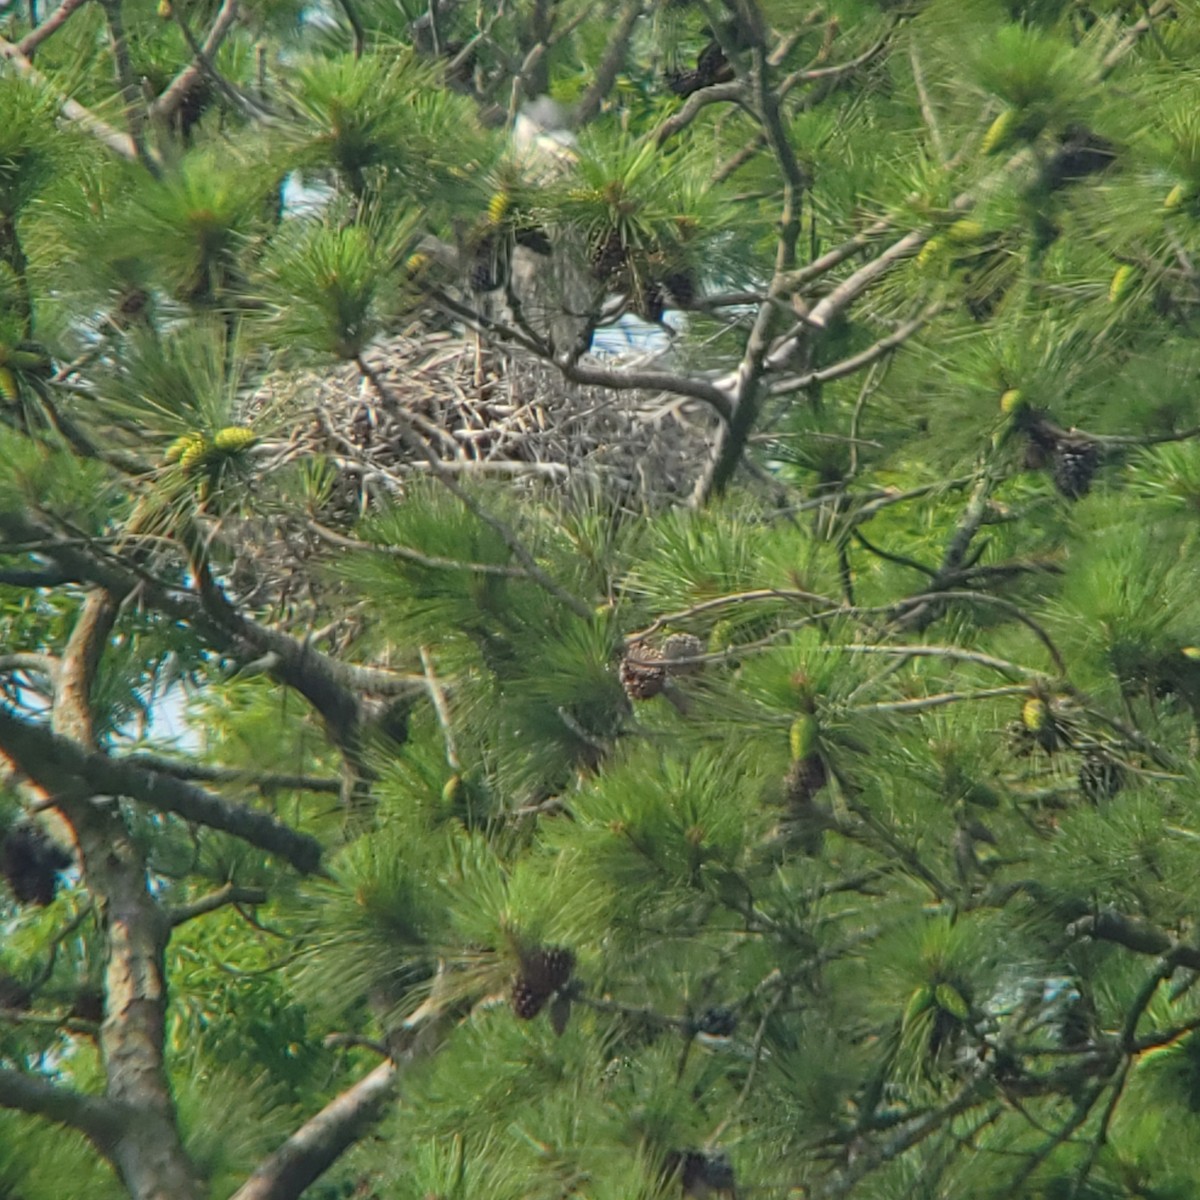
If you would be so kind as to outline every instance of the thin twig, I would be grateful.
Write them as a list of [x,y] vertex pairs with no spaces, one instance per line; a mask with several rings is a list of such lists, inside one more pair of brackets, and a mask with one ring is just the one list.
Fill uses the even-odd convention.
[[461,768],[461,761],[457,751],[450,712],[445,693],[438,680],[434,670],[432,658],[426,646],[419,646],[419,652],[426,679],[428,691],[440,726],[445,746],[446,761],[452,771],[458,772]]
[[16,44],[17,51],[31,60],[35,50],[61,27],[73,13],[88,0],[62,0],[55,12]]

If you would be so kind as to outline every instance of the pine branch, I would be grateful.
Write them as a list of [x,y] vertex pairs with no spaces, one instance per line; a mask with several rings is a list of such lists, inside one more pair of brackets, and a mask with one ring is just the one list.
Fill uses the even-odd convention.
[[95,742],[91,695],[96,672],[118,613],[117,598],[98,588],[86,595],[67,640],[51,712],[51,729],[36,729],[43,740],[41,755],[30,753],[29,726],[0,708],[0,742],[29,777],[50,794],[75,835],[92,900],[103,915],[105,1017],[99,1035],[108,1099],[117,1103],[126,1116],[112,1150],[113,1161],[132,1196],[169,1195],[180,1200],[199,1200],[200,1183],[181,1140],[165,1069],[163,1037],[166,1003],[165,950],[170,931],[159,903],[147,887],[147,863],[142,849],[132,840],[115,806],[94,804],[96,794],[121,794],[123,787],[107,788],[103,779],[89,772],[61,787],[45,781],[46,767],[66,783],[61,770],[69,759],[105,758],[91,752]]
[[879,713],[919,713],[962,702],[1017,696],[1027,697],[1029,693],[1027,686],[1014,685],[966,692],[939,693],[909,700],[867,703],[853,706],[853,711]]
[[836,603],[828,597],[802,590],[765,588],[714,597],[683,609],[664,614],[657,618],[648,626],[625,636],[625,645],[631,646],[646,639],[665,627],[681,623],[703,613],[729,606],[773,599],[804,603],[813,603],[832,606]]
[[226,832],[285,860],[302,873],[312,873],[320,868],[322,849],[317,839],[295,831],[269,814],[226,801],[182,780],[114,758],[102,752],[87,751],[70,738],[17,717],[11,710],[0,706],[0,745],[28,777],[49,793],[82,797],[97,794],[127,796],[159,811],[174,813],[186,820]]
[[17,43],[16,50],[22,55],[31,60],[36,49],[59,29],[75,11],[84,5],[88,0],[62,0],[54,13]]
[[58,677],[58,663],[52,656],[34,652],[15,652],[8,654],[0,655],[0,673],[15,672],[33,672],[44,676],[52,682]]
[[528,572],[522,567],[514,567],[501,564],[480,563],[428,555],[409,547],[390,543],[375,543],[345,536],[327,528],[310,519],[306,524],[316,535],[329,544],[340,549],[379,554],[413,562],[423,567],[511,578],[528,578]]
[[599,112],[603,102],[610,92],[626,59],[634,29],[644,10],[644,0],[626,0],[603,57],[597,67],[592,81],[579,99],[572,114],[572,127],[578,128],[590,122]]
[[141,752],[136,752],[123,757],[122,762],[183,780],[231,783],[254,787],[266,791],[279,791],[298,790],[319,793],[337,793],[341,786],[339,779],[327,777],[256,772],[248,769],[179,761],[158,755]]
[[917,316],[903,323],[892,333],[880,339],[862,351],[837,363],[796,376],[786,377],[773,381],[768,389],[771,394],[799,391],[820,383],[829,382],[854,374],[882,358],[900,346],[918,332],[935,316],[943,310],[944,306],[941,302],[929,305]]
[[59,587],[74,580],[71,576],[61,571],[45,570],[26,570],[15,568],[0,568],[0,585],[34,589]]
[[100,0],[109,32],[111,50],[116,67],[118,83],[124,106],[128,134],[139,161],[154,175],[159,175],[160,162],[149,153],[144,134],[147,115],[143,109],[141,92],[133,76],[133,69],[125,30],[121,5],[123,0]]
[[[138,149],[132,138],[96,116],[89,109],[69,98],[59,96],[58,101],[61,113],[68,120],[77,124],[119,156],[131,162],[141,161]],[[17,72],[35,86],[51,94],[56,94],[47,79],[38,71],[16,45],[0,37],[0,56],[9,61]],[[151,152],[148,158],[158,166],[162,163]]]
[[337,0],[350,26],[353,36],[353,52],[355,59],[360,59],[364,51],[366,42],[366,32],[354,0]]
[[174,907],[169,910],[168,917],[171,926],[175,927],[229,905],[258,905],[265,904],[269,898],[267,891],[261,888],[239,886],[228,882],[222,887],[187,904]]
[[987,1072],[981,1070],[948,1101],[939,1107],[905,1123],[904,1128],[879,1145],[864,1147],[847,1166],[822,1185],[812,1188],[810,1194],[813,1200],[836,1200],[851,1195],[860,1181],[873,1172],[918,1145],[953,1120],[988,1099],[995,1089]]
[[711,84],[691,93],[684,104],[678,111],[662,121],[650,136],[660,146],[690,125],[704,108],[712,104],[736,102],[741,97],[743,89],[741,82],[735,80],[727,82]]
[[[172,117],[202,75],[204,68],[202,57],[198,56],[176,76],[149,108],[151,119],[164,120]],[[213,24],[203,44],[203,57],[211,61],[238,18],[238,0],[224,0],[214,19]]]
[[230,1200],[295,1200],[381,1118],[392,1097],[397,1079],[397,1065],[389,1061],[378,1066],[359,1082],[338,1096],[307,1122],[256,1168],[245,1184],[234,1193]]
[[1071,922],[1066,929],[1071,938],[1090,938],[1114,943],[1142,955],[1167,955],[1175,965],[1192,970],[1200,970],[1200,947],[1181,944],[1160,929],[1140,919],[1123,915],[1110,907],[1097,912],[1089,913]]
[[98,1097],[79,1093],[40,1077],[16,1070],[0,1068],[0,1108],[28,1113],[79,1131],[107,1158],[111,1158],[113,1145],[120,1135],[122,1124],[127,1118],[118,1105]]
[[747,25],[756,31],[752,51],[753,65],[750,78],[755,113],[776,160],[782,181],[783,197],[779,216],[774,271],[765,302],[759,307],[737,370],[717,387],[730,393],[732,413],[719,431],[709,460],[697,481],[690,502],[699,508],[724,492],[735,473],[758,418],[764,394],[759,382],[766,366],[772,332],[779,316],[775,301],[783,297],[785,280],[795,265],[804,190],[808,182],[798,162],[782,118],[779,98],[769,85],[769,65],[761,33],[762,19],[751,0],[746,0]]

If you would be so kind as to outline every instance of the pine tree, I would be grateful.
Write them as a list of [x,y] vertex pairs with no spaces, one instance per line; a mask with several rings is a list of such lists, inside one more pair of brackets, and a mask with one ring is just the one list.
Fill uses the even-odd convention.
[[[337,5],[68,0],[12,10],[0,46],[0,983],[0,1194],[18,1196],[471,1198],[1191,1196],[1200,1185],[1192,1147],[1200,1102],[1195,791],[1200,737],[1199,449],[1193,329],[1200,250],[1200,11],[1193,3],[697,0]],[[600,354],[616,323],[639,332],[632,356]]]

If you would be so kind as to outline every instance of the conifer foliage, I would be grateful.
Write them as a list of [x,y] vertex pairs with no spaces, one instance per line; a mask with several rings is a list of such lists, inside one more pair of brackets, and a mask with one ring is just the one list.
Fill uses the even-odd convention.
[[1194,0],[406,0],[309,7],[289,0],[34,0],[5,9],[0,73],[0,1196],[268,1200],[555,1200],[1187,1197],[1200,1193],[1200,870],[1200,433],[1195,326],[1200,295],[1200,8]]

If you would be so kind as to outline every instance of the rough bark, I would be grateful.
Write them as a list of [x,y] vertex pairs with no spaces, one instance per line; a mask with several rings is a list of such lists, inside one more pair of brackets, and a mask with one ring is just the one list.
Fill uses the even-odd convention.
[[[124,1114],[110,1152],[112,1160],[133,1200],[198,1200],[204,1192],[178,1131],[164,1060],[164,1024],[167,993],[164,958],[170,931],[168,915],[146,888],[147,866],[112,804],[97,805],[86,791],[60,798],[60,810],[73,829],[103,934],[105,958],[105,1013],[98,1037],[106,1075],[106,1097]],[[77,750],[95,745],[90,696],[92,681],[118,609],[113,598],[98,589],[86,598],[64,652],[52,716],[53,729],[62,741],[75,742]]]

